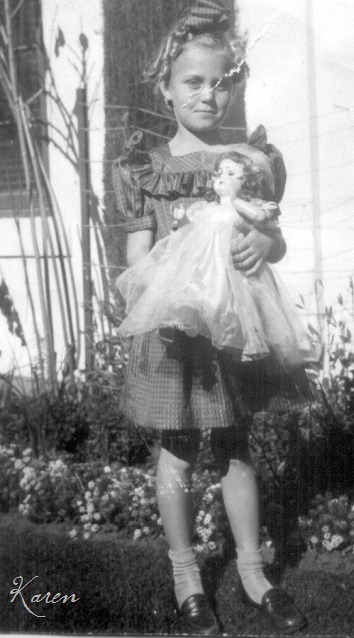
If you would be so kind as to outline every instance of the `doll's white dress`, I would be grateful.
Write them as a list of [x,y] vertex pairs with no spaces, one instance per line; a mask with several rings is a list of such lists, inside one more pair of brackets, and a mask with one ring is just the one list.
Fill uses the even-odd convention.
[[237,213],[216,203],[199,202],[191,207],[188,216],[192,221],[156,243],[148,255],[117,278],[116,284],[125,301],[127,315],[119,327],[120,335],[127,337],[166,327],[173,327],[185,332],[190,338],[199,334],[211,340],[215,348],[230,352],[237,360],[244,361],[266,357],[272,349],[281,364],[287,368],[299,365],[310,348],[309,340],[282,284],[265,263],[259,275],[248,277],[234,268],[231,255],[231,240],[235,241],[235,231],[242,240],[245,225]]

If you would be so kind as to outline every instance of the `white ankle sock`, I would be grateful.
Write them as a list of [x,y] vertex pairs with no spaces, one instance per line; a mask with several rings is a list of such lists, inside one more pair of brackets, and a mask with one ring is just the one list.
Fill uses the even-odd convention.
[[264,595],[272,586],[266,578],[263,572],[263,561],[259,550],[247,550],[237,548],[237,567],[240,578],[244,588],[248,595],[255,603],[260,604]]
[[174,589],[179,609],[185,600],[190,596],[199,593],[204,593],[203,587],[201,581],[200,571],[197,563],[196,554],[194,548],[192,547],[179,551],[169,551],[169,557],[172,563],[174,582]]

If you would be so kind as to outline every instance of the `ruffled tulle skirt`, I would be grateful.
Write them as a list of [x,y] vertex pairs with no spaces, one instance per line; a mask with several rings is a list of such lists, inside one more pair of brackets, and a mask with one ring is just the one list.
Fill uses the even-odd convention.
[[148,255],[123,273],[117,280],[118,290],[125,300],[127,316],[119,328],[121,335],[128,337],[167,327],[178,328],[190,337],[201,335],[209,339],[215,348],[229,352],[237,361],[250,361],[267,357],[271,351],[275,354],[280,364],[287,369],[300,366],[310,349],[310,342],[281,281],[266,264],[258,276],[248,277],[233,267],[230,249],[234,227],[229,217],[214,217],[187,225],[156,243]]

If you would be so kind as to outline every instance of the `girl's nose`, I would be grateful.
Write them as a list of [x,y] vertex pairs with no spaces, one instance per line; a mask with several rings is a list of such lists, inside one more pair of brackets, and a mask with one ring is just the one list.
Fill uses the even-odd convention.
[[207,103],[214,102],[215,100],[215,88],[216,87],[212,86],[211,87],[207,87],[203,89],[201,97],[202,102]]

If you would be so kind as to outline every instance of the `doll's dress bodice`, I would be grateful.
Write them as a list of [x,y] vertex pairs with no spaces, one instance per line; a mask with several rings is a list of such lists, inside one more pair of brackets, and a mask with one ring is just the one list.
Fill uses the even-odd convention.
[[175,232],[157,242],[149,254],[118,278],[117,285],[126,302],[127,317],[120,326],[120,333],[126,337],[165,327],[173,327],[183,331],[190,337],[202,335],[210,339],[216,348],[231,352],[236,359],[245,361],[266,357],[272,347],[286,367],[300,363],[300,341],[304,342],[303,331],[289,303],[283,297],[269,267],[265,265],[259,276],[249,278],[234,268],[231,253],[231,243],[239,233],[241,240],[247,227],[238,213],[217,203],[198,202],[186,211],[186,217],[192,220]]

